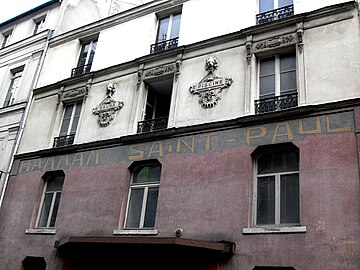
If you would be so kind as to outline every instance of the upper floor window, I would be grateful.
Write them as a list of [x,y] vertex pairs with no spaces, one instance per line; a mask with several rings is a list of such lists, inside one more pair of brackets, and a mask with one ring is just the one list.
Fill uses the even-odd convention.
[[293,0],[259,0],[259,13],[261,13],[256,16],[257,21],[257,25],[258,24],[269,22],[278,19],[284,18],[290,16],[294,14],[293,5]]
[[55,223],[59,206],[61,194],[65,176],[63,172],[58,172],[49,174],[45,180],[45,184],[41,201],[39,214],[36,225],[37,228],[51,228],[55,227]]
[[10,31],[7,31],[3,33],[2,34],[2,39],[1,48],[3,48],[9,45],[10,39],[11,39],[12,31],[13,30],[8,30]]
[[298,105],[297,92],[296,65],[296,57],[295,53],[287,53],[265,58],[259,59],[259,100],[255,100],[256,113],[260,113],[281,110],[297,106]]
[[293,146],[291,147],[282,147],[277,149],[265,150],[255,157],[255,162],[254,195],[255,225],[299,225],[300,221],[299,184],[299,156],[298,149]]
[[150,82],[146,84],[147,92],[146,101],[144,111],[143,120],[138,123],[138,127],[137,132],[139,133],[158,130],[165,129],[167,128],[168,120],[170,109],[171,98],[172,94],[173,82],[172,78],[168,78],[160,81]]
[[14,102],[15,96],[17,92],[19,87],[20,87],[20,83],[23,71],[23,68],[19,69],[18,69],[11,72],[11,76],[10,85],[6,95],[5,100],[3,105],[4,107],[12,105]]
[[34,26],[33,35],[34,35],[42,31],[44,26],[45,20],[45,16],[40,18],[39,18],[35,20],[34,21]]
[[176,14],[172,14],[165,17],[159,18],[158,23],[158,28],[156,40],[156,43],[151,46],[151,53],[153,53],[177,47],[180,28],[181,14],[182,13],[174,13]]
[[125,229],[152,229],[155,225],[155,221],[158,197],[161,171],[161,164],[154,162],[156,163],[144,164],[136,167],[132,172],[132,177],[131,181],[126,216]]
[[97,45],[97,40],[93,40],[82,44],[80,55],[77,66],[76,68],[72,69],[72,76],[75,76],[84,74],[90,72]]
[[81,112],[82,105],[82,101],[77,103],[71,104],[65,106],[65,109],[61,126],[59,136],[54,139],[54,147],[57,147],[69,145],[73,144],[78,124]]

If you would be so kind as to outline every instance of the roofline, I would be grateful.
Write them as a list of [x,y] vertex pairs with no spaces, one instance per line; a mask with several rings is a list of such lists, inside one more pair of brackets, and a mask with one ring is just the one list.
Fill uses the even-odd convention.
[[61,5],[62,0],[52,0],[38,6],[23,13],[5,21],[1,23],[0,22],[0,27],[2,27],[6,25],[24,17],[30,14],[40,10],[51,5],[56,3],[60,3]]

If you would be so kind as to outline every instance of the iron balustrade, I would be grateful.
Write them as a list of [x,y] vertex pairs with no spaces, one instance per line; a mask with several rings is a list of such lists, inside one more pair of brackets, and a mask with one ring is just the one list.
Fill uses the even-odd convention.
[[176,48],[178,45],[178,38],[179,37],[175,38],[159,42],[151,45],[151,48],[150,53],[155,53],[167,50],[172,48]]
[[56,137],[54,139],[53,147],[60,147],[64,146],[71,145],[74,143],[75,134],[73,134],[69,135]]
[[137,133],[150,132],[148,131],[162,130],[167,128],[168,118],[169,117],[162,117],[158,118],[152,119],[138,122]]
[[87,73],[89,73],[91,68],[91,64],[87,64],[87,65],[80,66],[72,69],[71,73],[71,77],[73,77],[81,75]]
[[256,15],[256,24],[261,24],[284,18],[294,15],[294,10],[293,5],[289,5],[276,9],[272,10]]
[[255,110],[256,114],[264,113],[269,112],[278,111],[298,106],[298,93],[292,93],[290,94],[289,94],[278,96],[255,100]]

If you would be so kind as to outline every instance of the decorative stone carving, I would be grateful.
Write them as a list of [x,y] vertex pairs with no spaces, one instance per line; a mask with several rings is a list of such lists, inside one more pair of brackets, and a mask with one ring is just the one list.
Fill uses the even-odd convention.
[[148,79],[157,77],[173,73],[175,73],[176,69],[176,65],[174,64],[169,64],[171,65],[166,65],[162,66],[147,70],[144,74],[144,79]]
[[300,53],[303,51],[304,44],[303,43],[303,29],[299,29],[297,30],[298,46]]
[[90,86],[88,83],[86,86],[77,88],[76,89],[72,89],[68,91],[64,91],[64,87],[62,87],[58,94],[58,98],[57,107],[59,106],[61,102],[65,103],[69,103],[74,101],[83,99],[86,100]]
[[219,93],[221,93],[223,89],[227,88],[231,85],[233,81],[231,77],[220,77],[215,75],[214,72],[218,67],[218,60],[214,57],[209,57],[206,61],[205,65],[205,69],[208,73],[199,83],[195,84],[189,88],[190,93],[195,95],[199,95],[199,102],[203,108],[211,108],[215,106],[221,98],[220,99]]
[[288,35],[273,37],[269,39],[255,43],[255,52],[264,51],[275,48],[280,47],[291,45],[296,43],[296,38],[294,34],[288,34]]
[[106,90],[106,98],[96,107],[92,110],[93,114],[99,116],[98,121],[100,127],[107,127],[114,118],[114,115],[116,111],[120,110],[124,105],[124,101],[115,101],[112,97],[112,96],[115,92],[116,84],[110,83],[109,83]]

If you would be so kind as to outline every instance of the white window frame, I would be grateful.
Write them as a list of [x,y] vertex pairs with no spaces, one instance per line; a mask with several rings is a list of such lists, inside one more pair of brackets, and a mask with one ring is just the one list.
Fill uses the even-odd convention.
[[11,30],[8,30],[2,33],[2,41],[1,48],[4,48],[10,44],[10,42],[12,35],[13,29],[9,29]]
[[[306,232],[306,227],[301,225],[301,206],[300,183],[300,171],[298,170],[283,172],[272,173],[264,174],[258,174],[258,161],[262,154],[274,152],[278,152],[295,151],[292,145],[285,147],[277,147],[259,152],[256,156],[253,157],[253,197],[252,218],[253,228],[244,228],[242,233],[270,233],[293,232]],[[298,177],[299,195],[298,201],[299,205],[299,223],[280,223],[281,203],[280,192],[281,194],[281,175],[292,175],[297,173]],[[257,203],[258,181],[258,177],[265,177],[268,176],[275,176],[275,224],[257,224]],[[300,152],[298,152],[298,165],[300,169]]]
[[270,55],[266,57],[262,57],[258,59],[257,68],[257,78],[258,84],[257,82],[258,88],[258,92],[257,90],[258,95],[258,99],[261,99],[260,92],[260,80],[261,76],[260,74],[261,62],[262,60],[267,58],[274,57],[275,63],[275,93],[274,91],[275,97],[281,96],[281,88],[280,90],[281,85],[281,81],[280,60],[280,56],[286,54],[292,54],[294,58],[295,62],[295,69],[286,71],[295,71],[296,77],[296,89],[292,89],[287,92],[299,92],[298,79],[298,70],[297,72],[298,67],[296,53],[294,50],[293,52],[274,54],[275,55]]
[[[60,175],[50,175],[46,180],[45,182],[44,189],[43,189],[41,201],[39,206],[38,213],[35,225],[35,229],[42,229],[53,228],[55,227],[50,227],[50,224],[52,216],[54,209],[55,202],[56,198],[59,193],[60,193],[61,195],[63,187],[60,191],[47,191],[47,188],[49,181],[52,181],[54,177],[58,177]],[[39,227],[40,218],[43,210],[44,205],[45,195],[49,193],[53,193],[52,198],[50,209],[47,218],[46,226],[44,227]],[[64,183],[65,177],[65,176],[62,177],[64,177],[63,181]]]
[[[182,13],[180,10],[179,12],[175,12],[170,14],[166,16],[159,17],[158,19],[157,28],[156,39],[156,43],[157,43],[169,40],[170,39],[173,22],[173,19],[175,15],[182,15]],[[163,40],[159,40],[160,21],[167,18],[169,18],[169,21],[167,29],[166,38]],[[176,38],[178,37],[173,37]],[[181,19],[180,20],[181,22]]]
[[[150,182],[143,184],[133,184],[134,175],[135,169],[131,174],[131,181],[128,194],[126,210],[124,224],[124,229],[133,231],[134,230],[140,229],[140,230],[144,229],[144,224],[146,211],[146,203],[147,201],[149,188],[152,188],[157,187],[159,191],[160,184],[161,170],[161,165],[157,163],[154,164],[145,164],[137,166],[136,169],[143,167],[152,166],[160,166],[160,170],[159,181],[155,182]],[[140,218],[139,227],[127,227],[126,225],[129,213],[131,194],[132,194],[132,190],[136,190],[134,189],[144,189],[143,199],[142,202]],[[146,227],[145,229],[148,230],[154,229]]]
[[84,66],[89,64],[93,64],[91,63],[93,62],[89,63],[90,56],[94,45],[95,44],[97,44],[97,38],[96,40],[92,40],[87,42],[83,42],[81,45],[80,55],[78,59],[78,67],[82,67],[80,66],[79,65],[80,61],[82,58],[81,59],[83,49],[88,43],[89,45],[89,49],[86,56]]
[[[279,7],[279,0],[272,0],[274,4],[274,6],[273,10],[278,9]],[[268,11],[261,11],[260,10],[260,2],[263,0],[259,0],[258,3],[258,7],[259,13],[263,13]],[[292,2],[294,2],[293,0]],[[271,10],[267,10],[269,11]]]
[[[66,104],[64,109],[61,123],[60,127],[59,136],[65,136],[71,135],[71,131],[73,123],[75,116],[76,108],[79,106],[81,106],[81,107],[78,124],[77,125],[76,130],[74,134],[78,133],[77,132],[77,129],[79,125],[81,114],[83,107],[82,109],[82,102],[78,102],[76,103]],[[66,110],[68,107],[69,106],[73,106],[68,127],[67,128],[66,135],[65,134],[61,134],[61,130],[63,123],[65,115]]]
[[34,24],[33,33],[31,34],[35,35],[42,31],[44,27],[46,17],[45,15],[43,16],[33,20]]
[[[23,68],[19,69],[13,70],[11,72],[10,84],[7,92],[6,93],[5,99],[3,105],[3,107],[12,106],[10,105],[14,104],[15,97],[21,84],[21,81],[23,73]],[[7,99],[8,94],[10,94],[10,97]]]

